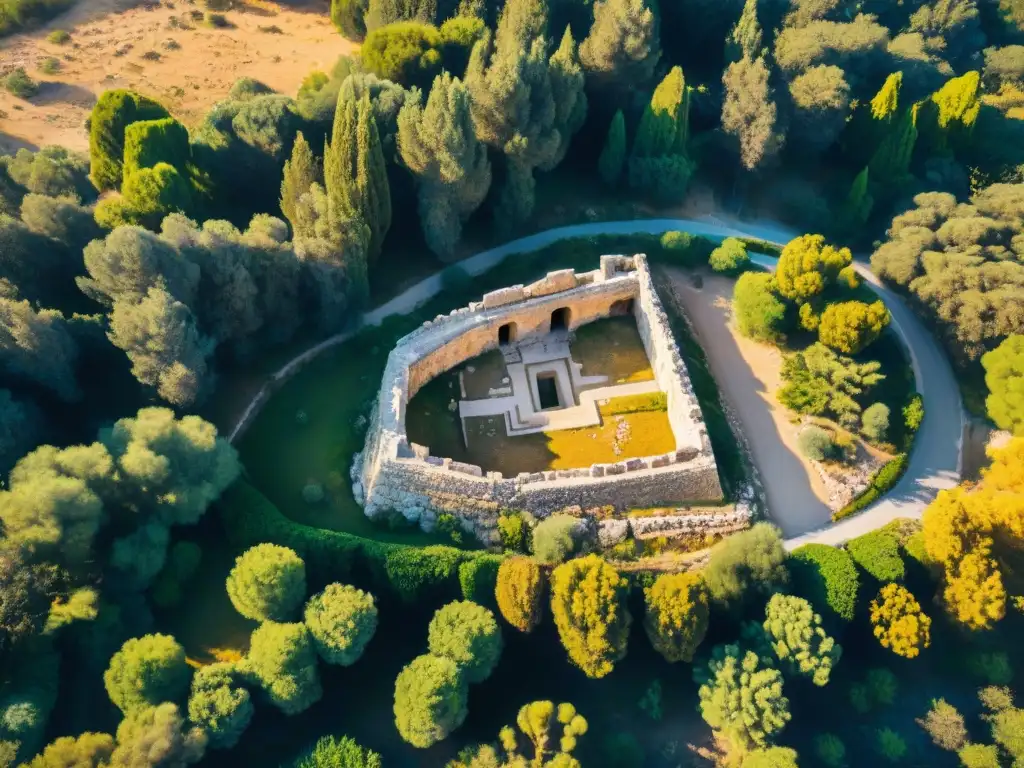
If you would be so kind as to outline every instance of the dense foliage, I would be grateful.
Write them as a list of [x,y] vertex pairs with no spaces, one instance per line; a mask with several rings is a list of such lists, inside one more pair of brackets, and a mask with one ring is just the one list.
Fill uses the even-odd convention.
[[661,574],[646,592],[646,610],[644,627],[654,648],[670,662],[686,661],[691,663],[695,652],[708,630],[709,618],[709,597],[701,575],[689,573]]
[[545,575],[534,560],[524,557],[513,557],[503,561],[498,569],[496,589],[496,598],[498,607],[502,615],[509,624],[523,632],[530,632],[540,622],[545,583]]
[[590,555],[561,564],[553,572],[551,578],[551,607],[560,638],[569,655],[570,660],[590,677],[599,678],[609,674],[617,661],[625,656],[631,618],[626,601],[627,581],[597,555]]
[[237,611],[247,618],[262,621],[285,621],[295,614],[306,594],[305,564],[293,550],[273,544],[263,544],[251,548],[237,558],[226,582],[227,593]]
[[711,556],[702,574],[712,599],[720,603],[733,603],[759,591],[768,592],[788,579],[784,564],[785,554],[779,529],[767,523],[757,523],[749,529],[728,537],[714,546],[711,551]]
[[328,585],[324,590],[310,598],[304,610],[304,622],[309,630],[320,657],[327,663],[348,666],[358,661],[376,631],[378,611],[373,596],[351,586],[334,583]]
[[499,659],[503,646],[501,631],[493,613],[485,607],[471,601],[460,601],[448,604],[437,611],[431,621],[428,630],[428,642],[429,652],[436,656],[450,659],[455,662],[466,681],[471,684],[481,682],[490,676]]
[[401,671],[396,680],[394,706],[395,723],[399,733],[404,740],[416,747],[425,748],[444,738],[464,721],[467,713],[467,683],[456,663],[450,659],[426,654],[416,658]]

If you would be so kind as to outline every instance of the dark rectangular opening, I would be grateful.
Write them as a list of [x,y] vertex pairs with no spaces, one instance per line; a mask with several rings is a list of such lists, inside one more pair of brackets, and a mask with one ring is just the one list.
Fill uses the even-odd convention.
[[543,410],[561,407],[558,390],[554,374],[544,375],[537,376],[537,384],[540,410]]

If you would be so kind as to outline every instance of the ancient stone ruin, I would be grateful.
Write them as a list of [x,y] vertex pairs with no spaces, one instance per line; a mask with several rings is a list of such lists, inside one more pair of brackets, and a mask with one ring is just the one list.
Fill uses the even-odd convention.
[[[430,321],[400,340],[390,355],[370,421],[363,452],[356,455],[351,472],[355,496],[370,517],[396,512],[430,530],[440,513],[452,513],[483,541],[493,540],[498,514],[503,509],[525,510],[540,518],[570,507],[584,512],[602,510],[602,541],[626,535],[628,524],[612,519],[627,509],[719,501],[722,497],[717,468],[699,406],[652,281],[645,256],[604,255],[598,269],[587,273],[559,270],[528,286],[518,285],[487,293],[481,300]],[[418,390],[437,375],[500,345],[568,334],[581,325],[625,311],[633,314],[656,380],[643,390],[664,392],[676,450],[663,454],[573,469],[523,473],[511,478],[442,456],[431,455],[430,447],[409,442],[405,426],[406,407]],[[509,366],[510,373],[524,377],[518,392],[528,385],[536,396],[538,376],[556,377],[558,396],[567,409],[530,407],[527,398],[511,396],[486,403],[496,413],[504,413],[509,434],[575,427],[589,422],[593,400],[581,396],[568,403],[577,372],[559,365]],[[679,530],[723,533],[745,527],[748,513],[723,509],[721,514],[677,515],[668,527]]]

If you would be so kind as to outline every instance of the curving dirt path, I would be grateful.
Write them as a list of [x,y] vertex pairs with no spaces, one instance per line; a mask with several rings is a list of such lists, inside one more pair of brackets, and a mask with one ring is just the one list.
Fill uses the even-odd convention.
[[[909,351],[918,389],[924,401],[925,418],[917,436],[906,474],[889,494],[859,514],[833,525],[825,520],[814,527],[814,513],[801,506],[775,508],[776,520],[787,534],[786,545],[789,549],[811,542],[837,545],[901,517],[918,518],[939,490],[955,486],[959,482],[963,408],[953,371],[935,339],[899,296],[881,284],[864,262],[855,266],[881,297],[892,314],[892,325]],[[516,240],[464,260],[457,266],[472,276],[482,274],[510,254],[532,251],[563,239],[606,234],[658,234],[672,230],[682,230],[716,239],[732,236],[744,236],[782,244],[800,234],[774,222],[743,222],[708,216],[702,219],[656,219],[590,223],[556,228]],[[363,315],[357,328],[338,334],[305,351],[273,374],[250,402],[228,437],[234,442],[269,395],[275,382],[292,375],[300,366],[324,350],[349,338],[361,326],[378,324],[389,315],[410,312],[442,290],[442,279],[439,273],[416,284],[388,302]],[[790,471],[776,476],[762,469],[762,480],[769,494],[786,494],[787,479],[793,476]],[[768,269],[774,268],[775,260],[767,257],[753,259]],[[714,368],[717,352],[713,346],[706,350]]]
[[781,355],[778,349],[741,337],[732,320],[731,297],[735,280],[715,275],[703,275],[700,289],[694,286],[690,273],[669,267],[665,272],[670,276],[676,294],[707,356],[712,372],[721,392],[742,426],[754,461],[763,480],[769,511],[786,536],[796,536],[830,523],[828,494],[820,478],[800,455],[797,443],[797,433],[786,411],[771,395],[780,384]]

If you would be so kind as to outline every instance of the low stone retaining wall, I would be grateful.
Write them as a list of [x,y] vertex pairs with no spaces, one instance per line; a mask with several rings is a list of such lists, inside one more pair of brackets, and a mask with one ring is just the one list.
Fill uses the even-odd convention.
[[[643,255],[601,257],[599,270],[577,274],[568,269],[555,272],[528,286],[515,286],[486,294],[481,301],[431,321],[399,341],[390,354],[362,453],[356,456],[352,467],[353,493],[370,517],[395,511],[429,529],[441,512],[453,513],[483,540],[491,539],[501,508],[523,509],[541,517],[570,505],[589,507],[612,505],[617,509],[722,499],[717,469],[700,410]],[[523,473],[512,479],[471,465],[429,455],[429,448],[408,442],[404,421],[408,402],[426,382],[466,360],[498,346],[499,328],[509,325],[518,339],[549,332],[553,311],[567,308],[569,330],[608,315],[629,300],[660,390],[666,393],[669,418],[676,442],[675,452],[570,470]]]

